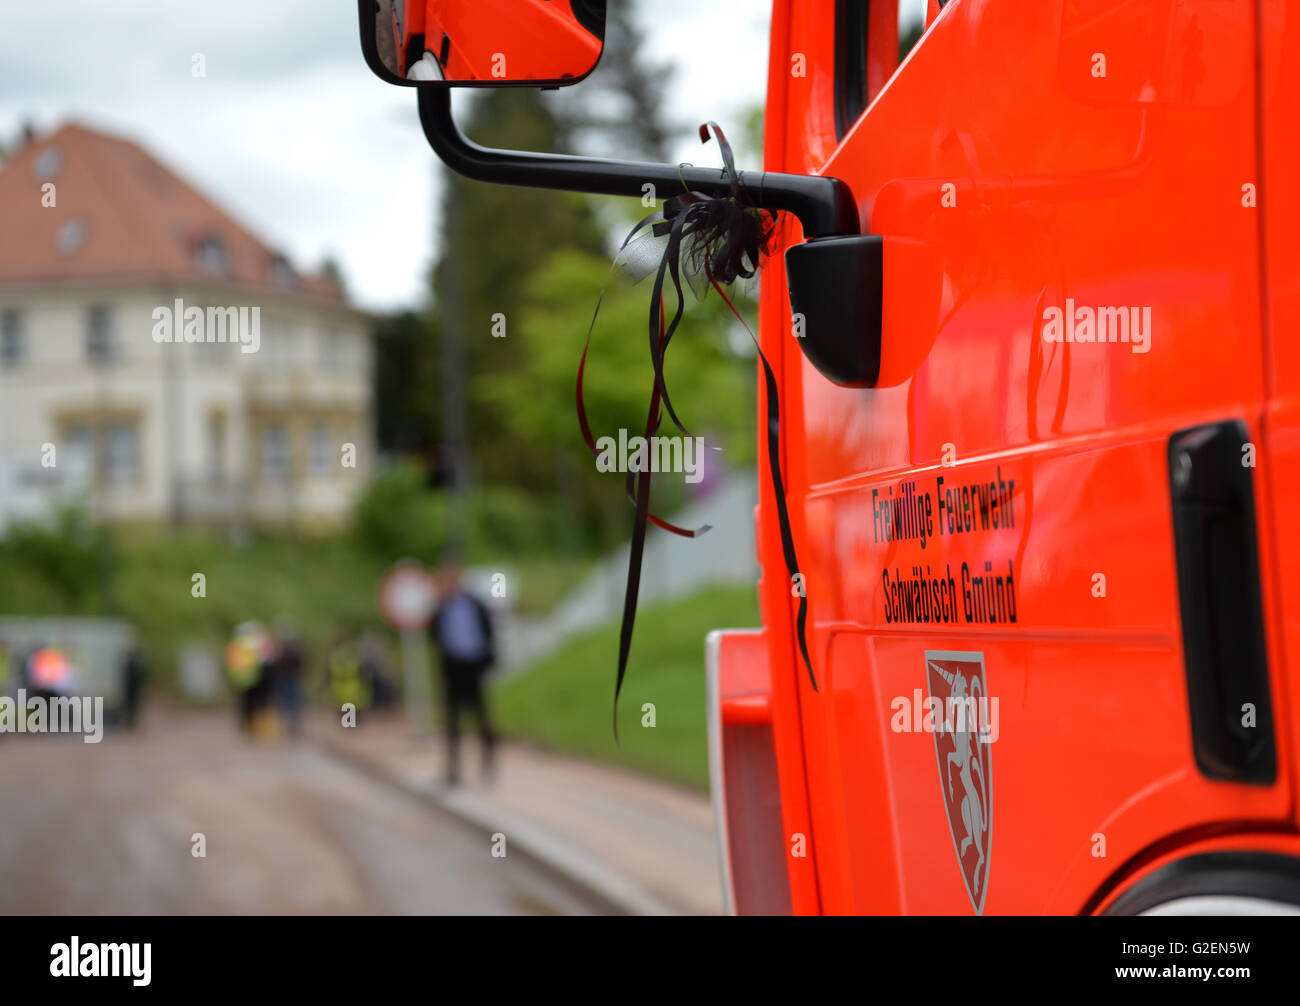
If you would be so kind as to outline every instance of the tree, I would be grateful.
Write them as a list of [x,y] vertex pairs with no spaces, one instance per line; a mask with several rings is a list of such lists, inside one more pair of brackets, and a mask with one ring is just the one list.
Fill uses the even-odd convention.
[[644,58],[644,35],[637,18],[638,5],[630,2],[608,4],[604,48],[599,65],[586,81],[566,93],[566,107],[557,115],[569,134],[584,144],[584,152],[601,151],[610,156],[641,158],[657,161],[667,160],[672,125],[663,120],[664,96],[673,71],[671,64],[651,64]]
[[[456,469],[485,485],[521,488],[572,513],[573,466],[584,450],[573,421],[572,383],[583,332],[608,267],[612,238],[607,225],[612,216],[622,227],[632,212],[648,212],[635,202],[474,182],[445,171],[437,264],[430,276],[434,319],[420,326],[411,317],[395,318],[381,328],[381,386],[392,390],[391,404],[381,395],[381,444],[408,447],[442,445],[444,455],[459,457],[462,439],[468,455]],[[618,3],[608,13],[606,50],[599,67],[581,87],[550,93],[524,88],[489,89],[475,93],[465,117],[465,132],[486,146],[539,151],[574,149],[664,160],[670,128],[661,119],[667,69],[646,64],[641,55],[641,30],[631,3]],[[631,299],[615,343],[646,366],[647,289]],[[744,388],[753,376],[747,365],[731,360]],[[752,404],[738,413],[742,430],[752,425]],[[689,346],[683,330],[681,358],[702,361]],[[544,400],[555,415],[543,417],[538,410]],[[649,380],[637,385],[636,395],[648,394]]]
[[[475,387],[476,396],[500,412],[508,438],[522,454],[543,457],[563,470],[574,503],[582,508],[584,519],[626,510],[620,477],[599,472],[579,433],[575,401],[575,378],[584,338],[602,285],[604,292],[584,375],[584,400],[594,436],[617,436],[621,427],[632,437],[643,432],[654,378],[649,356],[648,316],[650,280],[633,286],[609,268],[607,258],[573,251],[553,255],[532,277],[520,327],[521,367]],[[730,350],[727,330],[737,322],[714,292],[698,303],[688,290],[686,313],[667,354],[665,372],[674,407],[692,434],[705,436],[707,463],[739,467],[754,463],[754,361]],[[661,478],[655,494],[662,512],[683,495],[681,477]],[[665,412],[659,435],[681,435]],[[625,522],[617,523],[617,533],[626,534]]]
[[381,450],[391,452],[421,452],[440,440],[442,427],[436,396],[428,393],[430,388],[438,388],[441,376],[438,355],[428,350],[438,342],[437,322],[429,312],[402,311],[379,319],[375,329],[375,388],[376,438]]
[[[523,291],[533,271],[556,249],[582,249],[596,254],[604,248],[604,236],[589,202],[571,194],[474,182],[446,172],[439,260],[433,279],[434,301],[443,325],[455,324],[459,331],[446,333],[460,339],[467,389],[520,367],[517,336]],[[554,149],[562,130],[536,90],[505,87],[484,93],[472,108],[467,131],[484,145],[546,151]],[[537,474],[536,459],[521,458],[503,435],[502,416],[470,393],[465,418],[474,465],[485,480],[513,482]],[[427,351],[446,355],[446,341],[428,346]]]

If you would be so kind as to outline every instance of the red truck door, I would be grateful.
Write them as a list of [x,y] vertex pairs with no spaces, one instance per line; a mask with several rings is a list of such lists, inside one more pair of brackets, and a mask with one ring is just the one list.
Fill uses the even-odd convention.
[[[1259,174],[1255,12],[1253,3],[1076,0],[1021,4],[950,0],[895,74],[888,47],[896,4],[775,1],[766,144],[768,170],[829,173],[850,183],[861,209],[862,231],[886,238],[881,382],[872,389],[837,388],[799,354],[779,255],[766,272],[761,309],[762,344],[781,370],[786,480],[810,598],[810,642],[821,688],[814,693],[794,653],[771,505],[762,505],[765,607],[775,669],[798,702],[813,862],[790,866],[794,891],[810,867],[824,912],[993,913],[1085,912],[1127,872],[1177,839],[1273,826],[1293,815],[1287,737],[1270,722],[1283,695],[1270,499],[1249,463],[1263,620],[1258,633],[1266,685],[1249,695],[1256,719],[1241,744],[1268,735],[1248,778],[1206,771],[1206,725],[1194,739],[1183,621],[1190,601],[1180,592],[1173,495],[1178,431],[1211,426],[1244,458],[1262,443],[1266,369],[1261,332],[1260,219],[1248,197]],[[976,730],[959,730],[943,711],[974,708]],[[787,220],[783,240],[801,241],[797,221]]]

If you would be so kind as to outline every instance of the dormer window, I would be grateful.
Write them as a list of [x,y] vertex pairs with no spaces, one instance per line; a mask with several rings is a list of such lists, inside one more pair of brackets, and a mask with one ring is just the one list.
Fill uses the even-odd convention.
[[84,218],[77,217],[68,220],[60,226],[55,237],[58,250],[64,254],[72,254],[79,250],[84,243],[86,232],[86,224]]
[[57,175],[61,167],[61,152],[57,146],[51,146],[42,151],[35,160],[33,170],[37,181],[44,182],[51,180]]
[[196,255],[196,263],[199,270],[204,274],[216,276],[224,275],[228,268],[228,257],[223,242],[217,236],[209,236],[202,239],[197,246]]

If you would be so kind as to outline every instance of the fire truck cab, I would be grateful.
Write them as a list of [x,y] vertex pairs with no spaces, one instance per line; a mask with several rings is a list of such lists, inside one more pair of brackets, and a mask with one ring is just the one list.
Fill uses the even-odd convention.
[[[1293,120],[1300,89],[1300,10],[1282,0],[930,0],[924,33],[900,62],[897,0],[773,0],[762,173],[482,148],[456,128],[444,80],[412,83],[378,51],[377,0],[358,0],[363,48],[372,70],[388,81],[415,87],[428,143],[450,167],[478,181],[631,196],[647,187],[781,213],[760,291],[759,340],[775,381],[760,380],[759,427],[766,471],[756,512],[762,629],[713,632],[706,644],[712,778],[729,908],[736,913],[1105,913],[1300,912],[1298,783],[1300,608],[1300,199],[1300,146]],[[540,35],[509,60],[508,79],[461,84],[535,86],[555,45]],[[572,0],[567,11],[603,39],[602,0]],[[495,52],[501,34],[482,18],[469,22]],[[399,19],[392,34],[405,57],[414,23]]]
[[[762,482],[756,518],[763,628],[713,633],[707,643],[712,771],[729,905],[734,913],[973,913],[1300,912],[1297,770],[1300,617],[1300,313],[1300,149],[1293,120],[1300,91],[1300,11],[1280,0],[930,1],[925,33],[899,65],[896,0],[774,0],[764,143],[766,170],[835,176],[852,188],[863,234],[881,238],[880,319],[861,328],[879,356],[856,374],[818,366],[827,351],[792,307],[782,254],[765,266],[760,308],[760,346],[778,374],[784,481],[803,582],[787,576],[771,485]],[[800,658],[795,615],[803,593],[815,686]],[[778,252],[804,241],[798,219],[782,215]]]

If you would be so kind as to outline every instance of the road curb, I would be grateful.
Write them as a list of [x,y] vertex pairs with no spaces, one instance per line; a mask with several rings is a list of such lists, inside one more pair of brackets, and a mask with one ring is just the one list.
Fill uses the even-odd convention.
[[463,789],[443,790],[432,784],[420,785],[403,778],[374,759],[347,749],[345,745],[313,738],[312,743],[325,754],[415,799],[432,806],[466,825],[489,835],[499,832],[507,836],[509,851],[519,853],[563,882],[582,889],[592,899],[608,907],[609,914],[662,916],[682,914],[643,890],[631,881],[593,859],[590,853],[542,826],[501,809],[474,793]]

